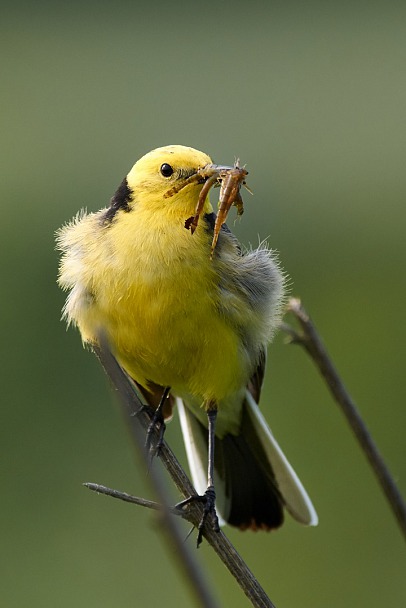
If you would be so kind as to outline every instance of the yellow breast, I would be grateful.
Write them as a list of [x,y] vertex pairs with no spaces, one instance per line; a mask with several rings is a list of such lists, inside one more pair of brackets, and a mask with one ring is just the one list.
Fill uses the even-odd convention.
[[101,249],[105,258],[94,263],[89,260],[85,264],[93,269],[93,300],[77,321],[83,337],[91,341],[101,326],[107,333],[120,363],[137,382],[144,386],[150,381],[163,386],[171,386],[175,393],[199,396],[206,402],[213,400],[219,401],[239,389],[245,378],[243,356],[238,335],[219,312],[219,279],[210,260],[211,236],[207,233],[203,220],[193,235],[184,228],[184,219],[161,217],[155,212],[135,207],[132,212],[104,230],[104,248],[97,247],[99,259]]

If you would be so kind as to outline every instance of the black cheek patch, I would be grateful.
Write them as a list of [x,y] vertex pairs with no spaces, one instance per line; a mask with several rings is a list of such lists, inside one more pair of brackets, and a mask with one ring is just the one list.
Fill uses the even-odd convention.
[[128,212],[130,211],[130,207],[129,203],[133,200],[133,194],[131,190],[128,185],[127,179],[125,177],[111,199],[110,204],[103,218],[103,222],[107,224],[111,223],[115,216],[118,211],[121,210]]

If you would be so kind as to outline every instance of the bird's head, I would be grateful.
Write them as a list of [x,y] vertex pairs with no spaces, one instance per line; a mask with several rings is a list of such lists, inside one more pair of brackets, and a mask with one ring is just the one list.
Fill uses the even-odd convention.
[[126,180],[130,196],[129,206],[138,204],[149,208],[153,211],[166,209],[183,215],[186,219],[193,212],[204,181],[200,179],[193,179],[199,170],[212,163],[210,157],[204,153],[189,147],[178,145],[170,145],[153,150],[138,160],[127,175]]

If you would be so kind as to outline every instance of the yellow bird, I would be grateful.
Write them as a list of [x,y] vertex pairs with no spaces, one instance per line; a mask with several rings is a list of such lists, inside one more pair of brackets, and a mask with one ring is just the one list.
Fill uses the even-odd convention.
[[267,346],[279,322],[284,298],[284,278],[274,254],[263,243],[258,249],[243,251],[226,225],[222,225],[214,252],[210,255],[216,216],[207,196],[194,234],[185,228],[185,221],[193,216],[205,179],[191,179],[212,162],[209,156],[189,147],[173,145],[153,150],[136,162],[113,196],[109,206],[95,213],[79,213],[73,221],[58,231],[58,244],[61,254],[59,285],[69,292],[63,313],[68,322],[77,325],[85,343],[95,343],[101,331],[106,335],[114,355],[122,367],[137,384],[149,404],[156,408],[160,402],[166,418],[176,400],[192,476],[198,493],[206,495],[207,511],[215,514],[214,500],[223,521],[243,529],[274,529],[282,524],[284,507],[302,524],[317,525],[317,515],[307,493],[278,445],[257,405],[263,379]]

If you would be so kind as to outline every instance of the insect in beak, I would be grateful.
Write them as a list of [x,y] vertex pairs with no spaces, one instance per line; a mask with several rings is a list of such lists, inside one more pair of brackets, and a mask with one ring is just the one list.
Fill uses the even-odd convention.
[[208,194],[212,187],[220,187],[218,211],[214,228],[214,233],[211,248],[211,258],[217,243],[221,227],[225,222],[229,211],[232,206],[236,207],[238,216],[241,216],[244,210],[243,202],[240,191],[243,185],[250,193],[252,193],[246,184],[245,179],[248,174],[245,168],[239,167],[239,161],[238,159],[233,167],[209,164],[199,170],[194,174],[179,185],[174,187],[165,194],[165,197],[169,197],[180,191],[187,185],[193,183],[202,183],[204,184],[200,192],[194,215],[188,218],[185,222],[185,228],[190,230],[192,234],[195,232]]

